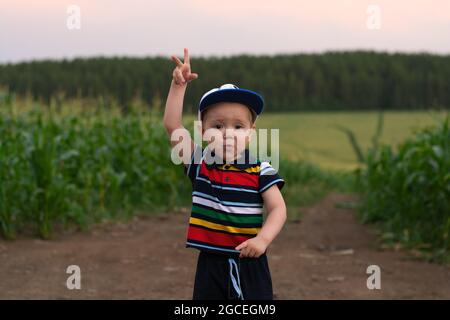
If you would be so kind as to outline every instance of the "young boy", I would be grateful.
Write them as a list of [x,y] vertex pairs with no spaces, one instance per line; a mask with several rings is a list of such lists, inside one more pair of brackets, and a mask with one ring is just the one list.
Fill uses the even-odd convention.
[[[199,119],[202,123],[201,130],[203,139],[209,141],[208,147],[203,148],[192,140],[189,133],[182,125],[183,100],[187,83],[198,78],[197,73],[191,73],[188,50],[184,48],[184,63],[174,55],[172,59],[176,64],[164,114],[164,125],[171,139],[172,147],[182,145],[180,156],[184,164],[184,170],[192,182],[193,190],[193,205],[187,233],[186,247],[192,247],[200,250],[195,278],[193,299],[273,299],[272,283],[267,260],[266,250],[282,228],[286,219],[286,207],[280,191],[285,182],[268,162],[259,162],[250,155],[247,146],[250,140],[251,129],[255,129],[256,118],[262,111],[264,102],[261,96],[253,91],[240,89],[233,85],[226,85],[209,91],[202,97],[199,107]],[[263,206],[267,209],[268,216],[263,226]],[[175,133],[183,137],[181,142],[174,137]]]

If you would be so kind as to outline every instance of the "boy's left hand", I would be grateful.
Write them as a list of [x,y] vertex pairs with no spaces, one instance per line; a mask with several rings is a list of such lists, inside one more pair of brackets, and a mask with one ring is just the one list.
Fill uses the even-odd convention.
[[234,249],[239,250],[240,250],[240,258],[248,257],[253,258],[257,258],[261,256],[266,250],[269,244],[268,244],[266,240],[262,239],[259,235],[255,237],[250,239],[243,242]]

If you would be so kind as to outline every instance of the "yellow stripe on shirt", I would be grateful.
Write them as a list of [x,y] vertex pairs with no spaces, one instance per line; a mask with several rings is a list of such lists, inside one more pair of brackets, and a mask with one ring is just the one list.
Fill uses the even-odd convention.
[[212,229],[226,231],[231,233],[250,234],[256,234],[259,232],[260,228],[240,228],[228,226],[223,225],[210,222],[200,219],[191,217],[189,221],[192,224],[203,226]]
[[221,170],[236,171],[244,171],[248,173],[258,173],[260,170],[260,166],[256,166],[248,168],[247,168],[244,170],[240,169],[236,167],[231,164],[224,164],[217,167],[217,168]]

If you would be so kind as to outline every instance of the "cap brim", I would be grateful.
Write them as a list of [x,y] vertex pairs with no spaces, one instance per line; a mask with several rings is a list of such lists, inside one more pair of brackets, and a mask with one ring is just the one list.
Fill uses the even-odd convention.
[[204,98],[200,103],[199,110],[201,112],[211,105],[222,102],[231,102],[240,103],[245,105],[251,108],[258,115],[262,112],[264,105],[264,101],[262,96],[257,93],[250,90],[242,89],[223,89],[211,93]]

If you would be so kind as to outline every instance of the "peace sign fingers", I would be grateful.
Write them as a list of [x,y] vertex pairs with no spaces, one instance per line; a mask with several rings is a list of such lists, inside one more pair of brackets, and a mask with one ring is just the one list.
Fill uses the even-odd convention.
[[176,55],[172,55],[171,58],[176,64],[176,67],[173,73],[173,77],[176,83],[179,84],[184,84],[187,82],[189,82],[198,78],[198,74],[196,73],[191,73],[190,61],[189,52],[187,48],[184,48],[184,62],[181,61]]
[[179,66],[180,68],[184,65],[183,64],[179,58],[174,55],[172,55],[171,58],[176,64],[178,68]]
[[184,48],[184,63],[189,65],[190,64],[189,53],[187,48]]
[[185,65],[190,65],[190,61],[188,49],[186,48],[184,48],[184,62],[181,61],[177,56],[173,55],[171,57],[172,60],[176,63],[177,67],[183,67]]

